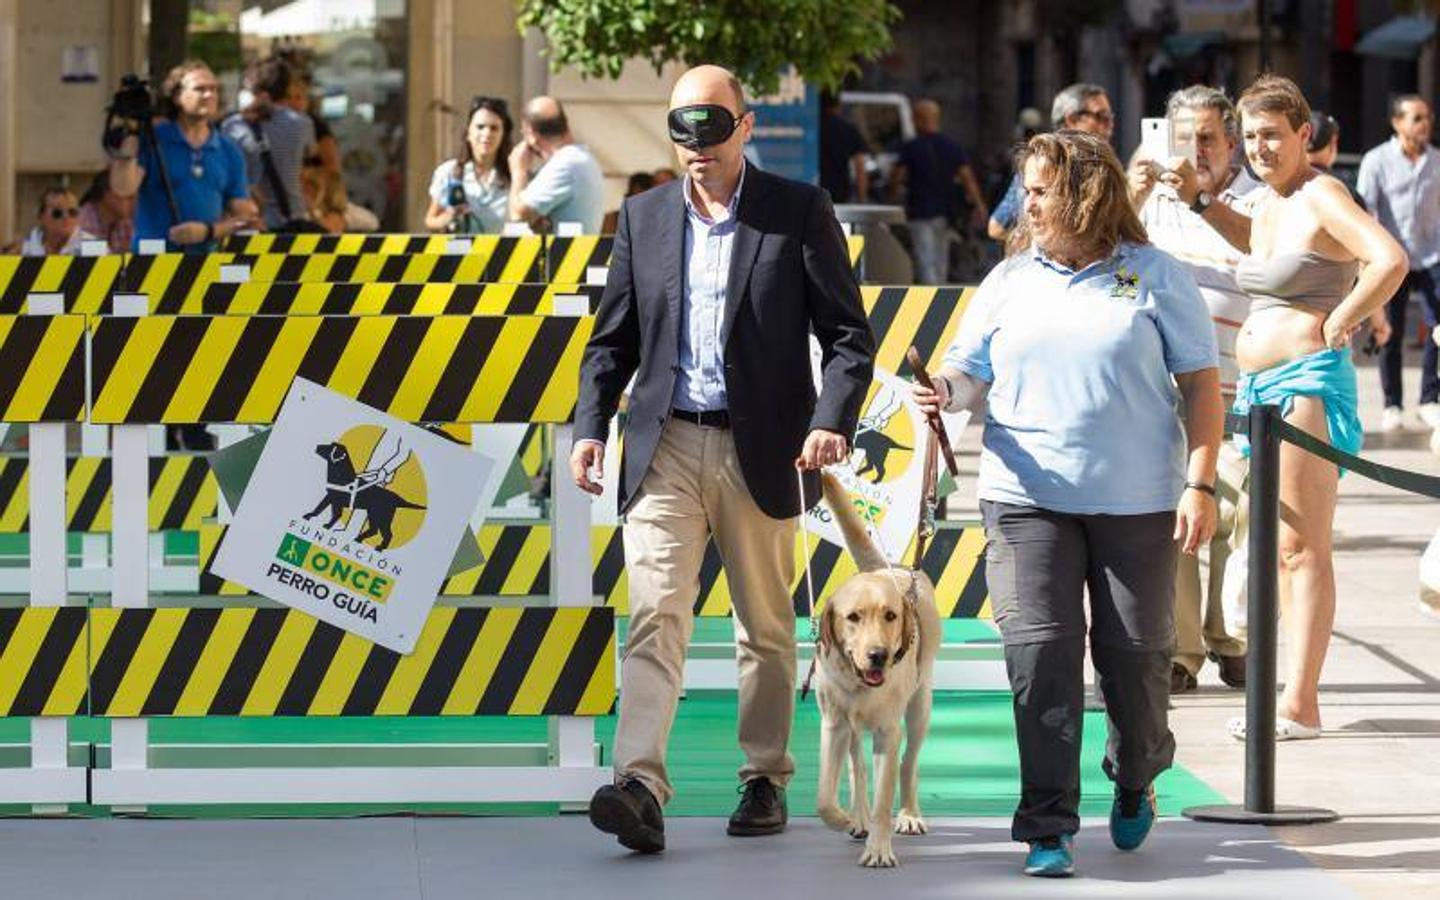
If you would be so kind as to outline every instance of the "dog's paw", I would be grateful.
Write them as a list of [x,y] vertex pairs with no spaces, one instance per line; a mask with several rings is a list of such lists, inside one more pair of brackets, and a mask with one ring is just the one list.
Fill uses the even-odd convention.
[[857,840],[863,840],[867,838],[869,834],[868,824],[864,820],[856,819],[851,819],[845,830],[852,839]]
[[928,832],[928,826],[925,821],[920,815],[907,812],[903,810],[896,816],[894,830],[897,834],[914,835],[924,834]]
[[876,840],[874,835],[872,835],[858,861],[860,866],[870,868],[889,868],[898,866],[898,861],[888,840]]
[[837,831],[850,831],[852,824],[851,818],[837,805],[822,805],[817,808],[817,813],[824,823],[830,828]]

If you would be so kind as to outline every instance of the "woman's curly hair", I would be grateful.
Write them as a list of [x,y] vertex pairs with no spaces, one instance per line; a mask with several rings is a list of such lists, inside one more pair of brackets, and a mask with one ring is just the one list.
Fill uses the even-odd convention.
[[[1061,201],[1056,228],[1075,237],[1083,244],[1108,254],[1121,241],[1143,244],[1149,243],[1147,234],[1132,205],[1125,170],[1106,139],[1069,129],[1056,132],[1036,135],[1018,148],[1015,157],[1016,171],[1022,173],[1030,159],[1038,159],[1055,175],[1050,190]],[[1031,246],[1032,240],[1028,219],[1023,214],[1007,245],[1007,254],[1012,255]]]

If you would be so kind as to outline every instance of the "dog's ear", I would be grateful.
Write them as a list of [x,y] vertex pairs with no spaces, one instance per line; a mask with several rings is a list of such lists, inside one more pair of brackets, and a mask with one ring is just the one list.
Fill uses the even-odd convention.
[[835,608],[833,602],[827,600],[820,615],[821,617],[818,642],[820,650],[827,651],[838,644],[838,638],[835,629]]
[[915,605],[908,597],[902,600],[902,634],[900,647],[894,658],[896,662],[902,659],[914,649],[913,645],[918,634],[918,615],[915,609]]

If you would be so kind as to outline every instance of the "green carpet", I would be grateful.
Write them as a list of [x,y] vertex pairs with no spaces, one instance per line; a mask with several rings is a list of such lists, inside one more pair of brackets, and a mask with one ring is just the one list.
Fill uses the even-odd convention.
[[[930,816],[1007,816],[1012,814],[1019,786],[1009,694],[990,692],[937,693],[931,732],[921,756],[922,809]],[[546,721],[532,718],[423,719],[380,719],[154,720],[151,726],[153,743],[407,743],[412,742],[537,743],[545,741]],[[735,741],[735,694],[717,692],[693,695],[682,702],[672,737],[670,763],[678,793],[666,813],[683,816],[727,816],[735,805],[735,773],[742,759]],[[224,818],[255,815],[338,816],[408,812],[490,814],[549,814],[553,805],[506,806],[446,805],[276,805],[208,807],[152,807],[150,814]],[[794,815],[813,815],[819,740],[819,714],[813,698],[798,705],[792,748],[798,771],[788,793]],[[1105,735],[1103,713],[1087,713],[1083,749],[1082,816],[1107,814],[1112,790],[1100,769]],[[1223,798],[1185,770],[1176,767],[1156,783],[1161,814],[1172,815],[1193,804],[1223,802]],[[109,736],[106,722],[76,719],[71,741],[104,743]],[[0,743],[20,744],[29,738],[27,720],[0,720]],[[597,721],[597,737],[609,762],[615,724],[613,715]],[[78,814],[106,815],[104,808],[81,808]],[[0,813],[24,814],[25,807],[0,807]]]

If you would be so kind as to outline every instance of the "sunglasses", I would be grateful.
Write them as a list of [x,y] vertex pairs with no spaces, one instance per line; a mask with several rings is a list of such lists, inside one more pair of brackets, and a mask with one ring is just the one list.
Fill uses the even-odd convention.
[[49,217],[58,221],[67,218],[76,218],[79,214],[79,208],[52,208],[48,210]]
[[1080,110],[1076,115],[1091,117],[1097,121],[1103,123],[1109,123],[1115,121],[1112,113],[1104,111],[1084,110]]

